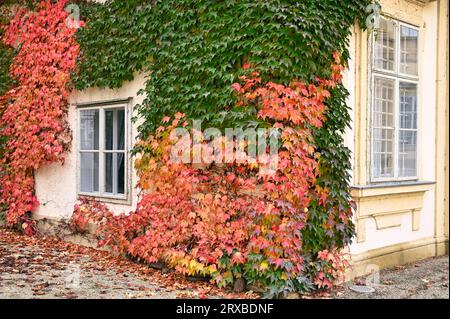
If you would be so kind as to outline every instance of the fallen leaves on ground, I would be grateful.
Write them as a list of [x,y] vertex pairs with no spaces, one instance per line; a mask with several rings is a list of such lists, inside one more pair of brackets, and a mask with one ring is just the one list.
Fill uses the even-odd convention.
[[[2,272],[0,276],[0,284],[2,275],[22,276],[18,288],[30,287],[34,296],[42,296],[50,294],[53,287],[52,278],[59,277],[54,271],[64,271],[77,264],[83,272],[83,277],[96,279],[96,275],[115,270],[115,277],[108,284],[96,282],[95,286],[100,298],[109,291],[122,289],[127,290],[123,298],[149,298],[173,292],[176,298],[237,298],[242,299],[259,298],[257,294],[251,292],[241,293],[234,293],[229,290],[223,290],[208,282],[197,281],[193,282],[174,272],[162,272],[154,269],[144,264],[135,262],[120,256],[114,256],[111,252],[98,250],[65,242],[55,237],[26,237],[8,230],[0,229],[0,268]],[[71,299],[78,298],[76,291],[67,290],[53,293],[53,297]],[[153,287],[132,283],[122,283],[132,277],[149,283]],[[37,281],[37,274],[45,275],[46,281]],[[116,277],[121,282],[120,286],[116,285]]]

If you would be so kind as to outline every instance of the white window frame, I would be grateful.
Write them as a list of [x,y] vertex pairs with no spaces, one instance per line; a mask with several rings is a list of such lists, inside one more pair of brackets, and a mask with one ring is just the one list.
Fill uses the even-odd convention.
[[[371,34],[369,43],[370,49],[369,77],[370,89],[370,108],[369,112],[370,122],[370,152],[369,156],[370,160],[369,170],[370,182],[376,183],[381,182],[391,182],[414,181],[419,179],[418,173],[419,169],[420,153],[419,149],[420,133],[420,101],[419,97],[420,87],[420,65],[421,61],[419,44],[421,35],[419,27],[383,15],[382,18],[395,23],[395,52],[394,71],[375,68],[375,41],[376,31]],[[374,143],[374,136],[373,132],[374,124],[374,117],[373,115],[375,103],[375,77],[394,80],[395,84],[394,105],[394,130],[393,153],[393,177],[377,177],[373,175],[374,153],[373,147]],[[417,85],[417,112],[416,135],[416,173],[414,176],[402,177],[399,176],[399,139],[400,125],[399,121],[400,107],[400,95],[399,97],[400,82],[412,83]],[[418,34],[417,71],[417,75],[413,75],[401,73],[401,27],[403,26],[416,30]]]
[[[77,110],[77,118],[78,120],[77,127],[77,191],[80,196],[92,197],[99,200],[116,200],[120,202],[129,201],[129,186],[131,182],[130,180],[129,167],[130,156],[129,143],[129,129],[130,125],[129,108],[129,103],[126,101],[112,101],[110,102],[103,102],[87,104],[83,105],[79,103]],[[124,151],[109,150],[105,150],[105,111],[112,109],[124,109],[125,113],[124,142]],[[112,153],[124,153],[124,194],[115,195],[115,194],[105,192],[105,154],[110,154]],[[81,150],[81,111],[99,110],[99,150]],[[99,191],[91,193],[81,191],[81,153],[99,153]],[[116,183],[115,178],[112,183]]]

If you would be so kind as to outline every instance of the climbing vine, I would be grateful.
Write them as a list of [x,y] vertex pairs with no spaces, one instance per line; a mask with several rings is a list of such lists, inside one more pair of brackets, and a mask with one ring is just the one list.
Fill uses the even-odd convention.
[[[68,15],[64,9],[67,1],[61,0],[56,3],[44,1],[39,4],[36,11],[23,7],[15,7],[10,21],[3,29],[2,43],[15,49],[16,53],[12,60],[9,72],[10,77],[18,83],[0,98],[1,116],[0,120],[1,136],[6,139],[5,149],[0,160],[0,196],[0,203],[7,205],[7,224],[12,225],[25,220],[27,213],[32,212],[38,204],[34,191],[34,172],[44,165],[64,161],[64,153],[70,145],[71,135],[66,119],[68,108],[68,99],[70,91],[70,72],[75,69],[75,61],[78,54],[78,47],[73,36],[76,30],[68,27],[66,19]],[[30,223],[24,222],[24,228],[28,227]]]
[[[337,1],[330,0],[320,1],[313,0],[297,1],[280,0],[268,1],[209,1],[205,0],[189,1],[143,1],[135,0],[126,2],[109,0],[105,6],[81,5],[83,14],[91,24],[77,33],[83,54],[79,62],[80,71],[74,80],[79,89],[95,86],[118,87],[125,81],[132,79],[135,72],[144,71],[150,75],[142,92],[146,98],[142,104],[136,107],[143,124],[139,127],[142,140],[156,130],[162,117],[180,112],[185,113],[187,118],[201,120],[203,127],[244,127],[265,126],[264,120],[258,119],[254,108],[236,108],[236,96],[230,86],[242,75],[242,66],[247,63],[255,65],[264,81],[272,81],[286,85],[296,78],[308,83],[314,81],[315,77],[328,78],[330,74],[329,64],[333,62],[332,52],[341,52],[342,65],[346,65],[348,57],[348,40],[353,24],[358,21],[364,26],[369,0]],[[320,129],[313,129],[314,138],[321,156],[319,184],[329,190],[331,199],[326,207],[311,203],[308,225],[304,228],[305,244],[313,253],[319,251],[323,246],[344,245],[350,242],[354,229],[350,221],[346,226],[339,222],[339,215],[351,209],[352,205],[348,190],[350,165],[350,152],[343,144],[343,134],[350,122],[346,100],[348,92],[341,83],[330,91],[331,97],[327,101],[326,120]],[[99,33],[106,35],[99,42],[98,37]]]
[[135,72],[144,70],[151,59],[151,50],[155,36],[150,28],[151,22],[154,18],[146,0],[109,1],[105,4],[81,0],[71,1],[79,6],[82,19],[88,21],[87,25],[76,34],[77,42],[80,43],[82,54],[78,58],[77,65],[78,71],[73,77],[77,89],[84,89],[89,87],[112,88],[118,88],[126,81],[132,80]]
[[13,52],[10,48],[6,48],[3,44],[0,44],[0,95],[2,95],[9,90],[9,89],[12,85],[12,81],[10,77],[9,76],[9,67],[11,64],[13,56]]
[[[271,174],[261,174],[261,169],[267,168],[267,161],[234,161],[223,166],[220,154],[225,154],[226,136],[216,144],[222,152],[215,153],[213,163],[204,162],[195,164],[174,162],[172,155],[175,141],[172,134],[177,127],[189,126],[184,114],[176,113],[173,119],[165,116],[156,132],[136,145],[141,151],[140,158],[136,163],[140,179],[139,186],[144,193],[136,211],[128,215],[114,216],[104,205],[83,200],[82,204],[76,206],[72,223],[79,229],[85,229],[89,221],[100,223],[99,235],[102,239],[101,245],[107,245],[120,252],[150,263],[163,262],[184,274],[210,276],[220,287],[231,284],[240,277],[251,283],[268,287],[267,296],[281,296],[296,291],[307,291],[314,287],[329,287],[342,275],[344,262],[335,245],[332,252],[319,252],[319,263],[306,263],[303,247],[302,231],[308,222],[308,213],[312,200],[322,206],[327,206],[329,191],[315,183],[320,174],[317,160],[320,156],[313,142],[312,129],[322,127],[326,108],[325,102],[330,96],[330,92],[341,80],[340,56],[336,52],[330,80],[317,79],[310,85],[295,80],[288,86],[271,82],[263,83],[259,73],[255,71],[240,77],[240,82],[232,85],[238,99],[237,108],[257,108],[257,118],[264,120],[270,127],[279,129],[281,146],[277,154],[278,164]],[[351,211],[347,211],[339,216],[341,223],[348,224]],[[232,139],[234,153],[242,146],[239,141]],[[211,151],[209,143],[204,141],[202,147],[208,155]],[[187,155],[193,159],[194,155],[190,150]]]
[[[259,74],[262,84],[271,82],[288,87],[295,81],[316,85],[317,79],[330,79],[336,70],[329,68],[346,66],[348,57],[348,40],[353,24],[359,21],[363,26],[369,1],[364,0],[346,1],[284,1],[280,0],[268,1],[153,1],[150,6],[147,1],[131,1],[126,4],[111,0],[106,6],[87,9],[86,19],[95,21],[90,27],[80,30],[77,35],[85,56],[80,60],[80,70],[90,70],[78,74],[74,81],[79,89],[94,85],[115,87],[132,78],[134,72],[143,71],[149,74],[143,93],[146,100],[136,108],[144,123],[139,127],[141,140],[146,141],[155,133],[164,117],[180,112],[189,120],[201,120],[203,127],[267,127],[269,119],[259,116],[257,105],[239,106],[239,98],[232,86],[245,72],[244,65],[252,65]],[[343,133],[351,122],[346,101],[348,93],[343,84],[336,80],[335,86],[328,88],[329,95],[324,104],[322,125],[305,127],[310,132],[316,153],[321,155],[315,158],[318,172],[314,184],[328,195],[323,202],[314,197],[310,198],[301,230],[302,256],[309,261],[319,260],[318,253],[325,250],[333,252],[351,242],[355,229],[351,221],[352,202],[349,193],[350,152],[343,144]],[[100,32],[108,35],[108,46],[95,39]],[[149,151],[139,143],[135,149],[142,152]],[[341,52],[336,62],[332,52]],[[294,125],[295,130],[302,130]]]
[[[294,78],[310,82],[315,76],[328,77],[332,51],[342,52],[344,62],[348,59],[347,40],[354,22],[363,19],[365,7],[371,2],[364,0],[342,1],[249,1],[169,0],[151,2],[135,0],[125,2],[109,0],[106,6],[85,7],[84,14],[91,25],[78,32],[77,37],[84,53],[79,65],[81,72],[74,78],[78,89],[94,86],[119,87],[124,81],[131,80],[133,72],[145,70],[152,74],[148,79],[145,91],[147,98],[139,110],[145,120],[141,130],[143,136],[155,130],[163,116],[181,111],[191,118],[201,119],[203,123],[218,127],[230,127],[247,124],[250,119],[254,121],[254,112],[233,109],[235,98],[229,86],[238,79],[240,67],[247,62],[256,65],[264,78],[287,84]],[[99,33],[106,35],[98,40]]]

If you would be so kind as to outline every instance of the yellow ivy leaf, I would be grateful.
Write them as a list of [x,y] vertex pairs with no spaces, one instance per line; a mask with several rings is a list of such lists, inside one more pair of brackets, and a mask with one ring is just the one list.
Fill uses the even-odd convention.
[[263,271],[267,269],[268,267],[268,263],[265,261],[263,261],[260,266],[260,270]]

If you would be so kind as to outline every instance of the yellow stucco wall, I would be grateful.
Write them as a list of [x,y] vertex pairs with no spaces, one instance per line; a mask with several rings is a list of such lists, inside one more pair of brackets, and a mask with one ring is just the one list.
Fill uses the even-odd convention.
[[[445,236],[448,241],[449,225],[449,204],[448,200],[449,194],[449,173],[448,169],[449,161],[449,79],[448,75],[449,65],[448,44],[449,46],[448,33],[448,28],[449,24],[448,15],[448,1],[439,0],[437,9],[438,11],[438,35],[437,40],[438,44],[437,55],[437,115],[436,119],[437,125],[437,137],[436,142],[438,146],[436,154],[437,180],[436,213],[436,236],[439,237]],[[448,254],[448,242],[446,248]]]
[[375,184],[370,182],[369,174],[370,158],[370,87],[369,82],[370,58],[370,34],[355,27],[350,44],[352,58],[346,78],[350,91],[350,104],[353,109],[353,128],[346,133],[346,140],[353,153],[353,196],[358,205],[355,217],[357,232],[356,242],[350,246],[354,266],[348,276],[353,277],[376,269],[412,261],[423,258],[443,254],[448,246],[448,176],[448,19],[448,2],[444,1],[380,0],[383,15],[419,27],[419,99],[418,178],[416,182],[393,185]]

